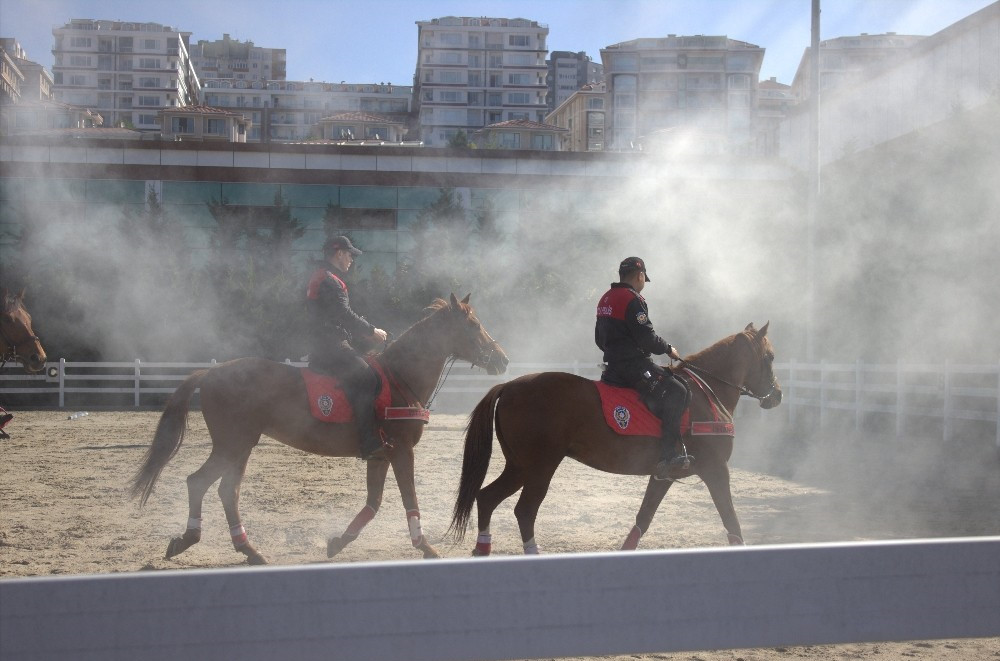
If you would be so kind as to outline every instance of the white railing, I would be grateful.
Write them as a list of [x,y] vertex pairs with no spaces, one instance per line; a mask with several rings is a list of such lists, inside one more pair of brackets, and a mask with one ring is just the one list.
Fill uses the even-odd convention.
[[[959,426],[974,424],[993,433],[1000,448],[1000,363],[992,365],[926,364],[921,365],[848,363],[806,363],[794,361],[774,364],[784,395],[779,412],[790,423],[814,417],[819,428],[834,424],[850,424],[858,431],[873,428],[898,434],[939,434],[945,441],[953,439]],[[206,363],[126,362],[70,362],[63,360],[49,364],[44,374],[26,376],[15,362],[0,371],[0,394],[19,396],[18,401],[33,407],[57,406],[63,408],[84,400],[91,406],[117,406],[152,407],[161,405],[164,399],[192,370],[214,366],[215,361]],[[492,377],[479,370],[470,371],[467,363],[456,363],[445,381],[438,402],[471,403],[493,385],[529,373],[541,371],[564,371],[595,379],[601,374],[596,362],[580,361],[561,363],[511,363],[506,374]],[[737,412],[739,417],[756,415],[757,407],[743,405]],[[305,363],[284,361],[299,367]]]
[[992,637],[1000,635],[1000,537],[578,554],[470,559],[166,571],[7,579],[0,581],[0,658],[62,661],[66,659],[173,661],[178,658],[271,659],[377,659],[381,661],[449,661],[570,657],[890,641]]

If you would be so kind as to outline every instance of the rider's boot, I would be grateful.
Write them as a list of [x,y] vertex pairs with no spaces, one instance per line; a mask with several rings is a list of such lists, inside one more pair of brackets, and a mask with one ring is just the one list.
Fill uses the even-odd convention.
[[365,379],[359,379],[359,383],[352,388],[351,403],[358,431],[360,443],[360,455],[363,460],[377,459],[384,458],[387,444],[384,440],[382,430],[376,428],[375,419],[375,389],[378,384],[377,378],[369,380]]
[[[653,472],[654,479],[659,480],[671,480],[675,479],[681,475],[683,471],[689,470],[694,457],[688,453],[683,443],[669,439],[664,444],[662,458],[656,465]],[[678,443],[681,447],[679,452],[676,446]]]

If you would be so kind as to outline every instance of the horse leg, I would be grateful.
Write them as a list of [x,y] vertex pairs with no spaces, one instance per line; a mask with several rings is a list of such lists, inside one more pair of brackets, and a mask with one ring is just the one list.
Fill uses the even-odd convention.
[[412,546],[422,552],[424,558],[439,558],[440,554],[432,547],[422,532],[418,503],[416,494],[414,472],[414,452],[412,439],[408,437],[398,437],[394,439],[394,446],[390,452],[390,460],[406,513],[407,522]]
[[481,489],[476,498],[478,519],[478,533],[477,542],[472,555],[477,557],[490,555],[491,549],[491,540],[490,525],[493,512],[504,500],[512,495],[523,486],[523,481],[519,470],[508,463],[498,477],[492,483]]
[[189,517],[186,530],[182,536],[171,538],[164,559],[169,559],[179,554],[200,541],[203,499],[208,489],[223,473],[225,469],[225,460],[214,448],[208,458],[200,468],[188,476],[187,483],[189,502]]
[[647,485],[643,500],[635,520],[635,524],[630,531],[620,550],[636,550],[642,535],[648,530],[655,513],[673,482],[669,480],[657,480],[651,476]]
[[338,537],[330,537],[327,541],[327,557],[332,558],[357,538],[361,531],[375,516],[381,505],[387,475],[390,464],[387,460],[383,459],[371,459],[367,461],[367,500],[365,505],[348,526],[342,535]]
[[730,546],[741,546],[745,544],[742,535],[741,527],[733,504],[730,483],[730,473],[728,467],[724,462],[717,466],[713,466],[706,470],[698,472],[705,483],[716,507],[728,535],[728,541]]
[[534,555],[540,552],[534,538],[534,525],[538,510],[547,492],[551,480],[560,462],[556,461],[550,467],[543,464],[538,466],[538,472],[526,479],[520,496],[515,506],[514,511],[521,535],[525,555]]
[[253,446],[252,445],[239,455],[231,459],[223,474],[218,491],[230,530],[233,545],[235,550],[246,555],[248,564],[253,565],[262,565],[267,564],[266,559],[250,544],[244,527],[241,522],[238,505],[241,482],[244,476],[247,463]]

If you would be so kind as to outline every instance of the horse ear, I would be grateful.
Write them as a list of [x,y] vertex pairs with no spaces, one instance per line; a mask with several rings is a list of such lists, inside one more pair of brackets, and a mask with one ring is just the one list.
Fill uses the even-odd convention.
[[762,338],[766,336],[769,325],[769,321],[765,323],[765,324],[759,331],[757,334],[759,338]]
[[450,293],[450,304],[453,309],[457,310],[461,307],[458,300],[454,293]]
[[462,299],[462,303],[465,304],[469,304],[471,293],[469,293]]
[[756,330],[753,323],[751,322],[745,327],[744,331],[755,332],[756,332]]

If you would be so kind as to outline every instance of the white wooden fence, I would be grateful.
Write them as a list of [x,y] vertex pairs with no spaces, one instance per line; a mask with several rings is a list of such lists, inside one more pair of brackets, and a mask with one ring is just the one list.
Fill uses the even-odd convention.
[[533,556],[154,572],[0,580],[0,658],[8,661],[232,659],[242,661],[336,659],[392,661],[442,661],[545,658],[886,641],[1000,637],[1000,537]]
[[[1000,449],[1000,365],[918,364],[815,363],[792,361],[774,365],[785,396],[778,411],[788,422],[814,415],[820,427],[848,423],[858,430],[873,429],[896,434],[937,435],[947,441],[952,439],[961,425],[972,426],[978,434],[991,434]],[[81,401],[92,407],[156,407],[190,372],[216,363],[115,362],[69,362],[62,360],[48,364],[45,375],[26,376],[15,363],[0,371],[0,396],[17,395],[25,407],[79,407]],[[580,361],[569,363],[512,363],[503,376],[489,376],[479,370],[471,371],[467,363],[456,363],[439,395],[438,404],[461,403],[466,411],[493,384],[536,371],[566,371],[597,379],[600,373],[597,363]],[[743,405],[738,411],[738,417],[756,414],[757,407]]]

